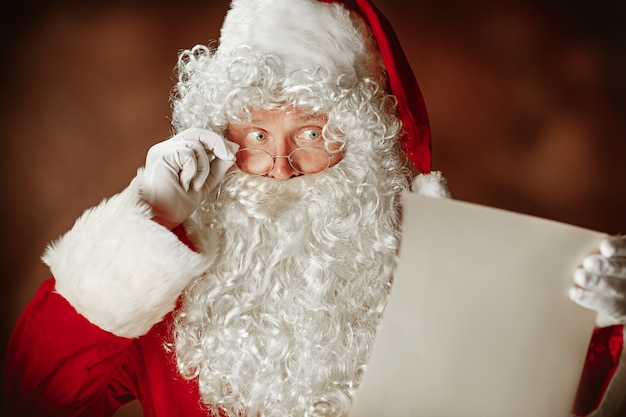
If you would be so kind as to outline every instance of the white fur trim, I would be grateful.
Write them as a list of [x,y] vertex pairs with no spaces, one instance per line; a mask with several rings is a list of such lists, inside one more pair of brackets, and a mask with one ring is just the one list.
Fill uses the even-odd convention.
[[218,53],[227,53],[239,47],[246,45],[279,57],[288,71],[295,69],[325,67],[334,76],[348,76],[365,69],[365,52],[362,39],[351,20],[349,11],[339,4],[324,3],[317,0],[233,0],[222,26]]
[[[609,417],[626,416],[626,343],[621,353],[619,360],[618,367],[610,382],[606,392],[598,408],[593,412],[588,415],[588,417]],[[623,327],[624,331],[624,339],[626,342],[626,327]]]
[[201,275],[213,261],[215,251],[207,249],[208,253],[198,253],[191,250],[177,238],[175,234],[151,220],[151,208],[138,196],[142,175],[141,170],[128,188],[84,213],[76,222],[72,229],[47,248],[42,259],[50,268],[56,280],[56,290],[81,314],[94,324],[107,331],[123,337],[137,337],[144,334],[174,308],[177,299],[183,289],[193,277]]
[[447,185],[447,181],[439,171],[433,171],[427,174],[420,174],[413,180],[412,191],[419,195],[438,198],[450,198],[450,193]]

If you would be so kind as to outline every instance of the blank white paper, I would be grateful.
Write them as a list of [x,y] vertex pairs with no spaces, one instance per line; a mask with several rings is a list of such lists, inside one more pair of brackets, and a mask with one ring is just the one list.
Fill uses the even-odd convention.
[[604,234],[561,223],[463,202],[422,197],[407,193],[404,197],[405,209],[400,258],[387,309],[350,417],[569,417],[595,319],[595,313],[584,309],[568,299],[567,291],[573,285],[572,274],[584,257],[596,249]]

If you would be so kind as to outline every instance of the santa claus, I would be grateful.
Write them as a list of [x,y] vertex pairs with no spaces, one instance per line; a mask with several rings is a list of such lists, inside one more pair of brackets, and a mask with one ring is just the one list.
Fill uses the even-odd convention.
[[[430,136],[425,108],[416,81],[388,22],[368,0],[234,0],[223,25],[218,49],[198,45],[180,55],[173,99],[174,137],[151,147],[143,167],[126,190],[84,213],[70,231],[47,249],[44,258],[55,278],[45,281],[18,322],[10,344],[4,382],[13,414],[106,416],[135,397],[141,401],[145,416],[347,416],[385,307],[399,247],[403,192],[408,190],[435,197],[449,196],[443,176],[430,170]],[[576,277],[573,300],[598,310],[614,324],[624,321],[625,240],[617,238],[605,241],[602,254],[588,259]],[[602,328],[592,349],[594,366],[588,368],[594,383],[583,382],[577,410],[583,415],[598,407],[602,392],[610,391],[595,415],[615,415],[617,378],[613,378],[621,352],[622,326]]]

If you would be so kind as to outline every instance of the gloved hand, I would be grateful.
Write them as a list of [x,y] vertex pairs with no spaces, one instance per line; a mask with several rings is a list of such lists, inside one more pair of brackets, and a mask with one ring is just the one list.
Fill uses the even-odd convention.
[[151,205],[154,213],[154,220],[171,229],[187,220],[209,191],[219,183],[234,162],[238,145],[226,140],[212,131],[196,128],[190,128],[165,141],[153,145],[147,153],[143,184],[141,188],[141,194],[145,201]]
[[597,322],[598,326],[606,326],[626,323],[626,236],[616,236],[605,239],[600,245],[600,254],[590,255],[583,260],[582,268],[575,271],[574,280],[577,286],[570,291],[570,298],[582,306],[598,312]]

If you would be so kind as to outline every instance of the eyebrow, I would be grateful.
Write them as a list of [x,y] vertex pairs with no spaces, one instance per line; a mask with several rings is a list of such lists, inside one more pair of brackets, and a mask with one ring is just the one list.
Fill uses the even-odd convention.
[[319,114],[303,114],[299,116],[298,116],[297,120],[300,122],[304,122],[315,119],[324,119],[328,118],[323,115]]
[[[318,114],[300,114],[296,119],[296,121],[301,123],[316,119],[320,119],[324,121],[325,124],[327,119],[324,115]],[[264,119],[253,119],[249,122],[252,124],[257,124],[262,122],[266,120]]]

